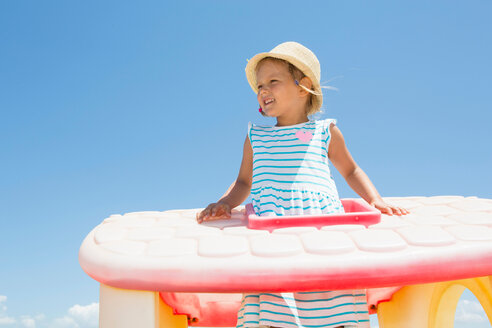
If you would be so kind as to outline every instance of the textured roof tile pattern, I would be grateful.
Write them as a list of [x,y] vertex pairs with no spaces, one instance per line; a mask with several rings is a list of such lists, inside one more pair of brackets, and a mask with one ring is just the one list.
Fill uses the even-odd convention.
[[102,283],[119,288],[184,292],[227,292],[370,288],[466,278],[492,274],[492,200],[473,197],[449,196],[430,197],[388,197],[385,201],[409,209],[412,213],[404,217],[382,215],[381,223],[367,227],[355,225],[324,226],[319,230],[313,227],[282,228],[272,232],[247,229],[242,207],[236,209],[232,220],[220,220],[197,224],[195,217],[199,209],[126,213],[122,215],[112,215],[95,228],[85,239],[80,249],[79,260],[82,267],[90,276]]

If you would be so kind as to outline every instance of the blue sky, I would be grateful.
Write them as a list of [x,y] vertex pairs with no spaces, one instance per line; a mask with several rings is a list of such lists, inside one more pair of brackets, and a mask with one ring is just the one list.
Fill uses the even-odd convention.
[[[325,90],[324,112],[319,118],[335,117],[351,152],[383,196],[456,195],[492,198],[492,142],[490,85],[492,49],[491,1],[252,1],[248,2],[208,1],[4,1],[0,3],[0,154],[0,325],[20,327],[94,327],[87,317],[95,314],[99,286],[81,270],[76,254],[85,235],[110,214],[134,211],[202,207],[218,198],[237,175],[248,121],[271,125],[275,122],[258,114],[256,98],[244,75],[245,60],[284,41],[298,41],[313,50],[321,61],[322,83],[336,87],[338,91]],[[341,197],[355,196],[338,173],[334,173]],[[475,327],[488,327],[488,323],[475,322]],[[459,327],[467,327],[466,314]]]

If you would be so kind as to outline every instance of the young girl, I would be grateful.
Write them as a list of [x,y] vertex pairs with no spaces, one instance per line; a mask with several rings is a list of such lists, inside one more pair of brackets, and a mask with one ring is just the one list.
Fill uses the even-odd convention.
[[[243,157],[238,177],[218,202],[209,205],[196,216],[198,222],[231,217],[231,209],[239,205],[251,194],[255,211],[259,216],[313,214],[344,212],[328,164],[328,158],[356,193],[383,213],[401,215],[407,214],[408,210],[385,203],[365,173],[358,167],[346,147],[342,134],[335,124],[334,118],[311,122],[307,116],[319,111],[323,101],[320,83],[320,66],[317,58],[310,50],[298,43],[287,42],[279,45],[267,53],[261,53],[253,57],[246,66],[246,73],[249,84],[256,93],[260,107],[259,111],[265,116],[276,118],[277,124],[271,127],[249,124],[248,132],[243,149]],[[365,290],[334,291],[281,293],[260,293],[243,295],[242,307],[238,313],[237,327],[325,327],[329,328],[352,327],[370,327]]]

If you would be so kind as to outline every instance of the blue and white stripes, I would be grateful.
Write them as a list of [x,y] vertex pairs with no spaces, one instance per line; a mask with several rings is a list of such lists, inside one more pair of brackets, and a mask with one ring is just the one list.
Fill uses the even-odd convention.
[[[330,125],[337,122],[332,119],[318,121],[313,121],[286,127],[272,127],[249,125],[248,134],[253,150],[253,178],[251,194],[253,204],[256,214],[263,216],[271,216],[344,212],[328,164],[328,150],[331,136],[329,131]],[[345,290],[343,291],[299,292],[287,293],[266,293],[244,294],[241,308],[238,314],[237,328],[266,326],[283,327],[323,328],[347,327],[370,328],[365,290]]]
[[343,211],[331,173],[328,162],[328,150],[330,139],[329,125],[337,122],[332,119],[313,121],[285,127],[258,126],[250,123],[248,129],[248,134],[253,150],[253,180],[251,193],[254,207],[258,215],[263,216],[295,214],[317,214]]
[[238,313],[237,328],[250,327],[257,327],[261,325],[280,327],[331,328],[340,326],[369,328],[369,315],[364,291],[330,291],[332,292],[286,293],[276,294],[272,293],[244,294],[241,307]]

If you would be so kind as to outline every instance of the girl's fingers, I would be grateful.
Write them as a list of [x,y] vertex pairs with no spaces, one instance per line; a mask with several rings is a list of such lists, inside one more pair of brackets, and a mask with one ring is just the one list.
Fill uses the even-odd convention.
[[381,203],[383,204],[378,204],[379,206],[376,205],[376,206],[381,212],[386,214],[388,215],[392,215],[394,214],[400,216],[405,215],[409,213],[409,211],[401,207],[396,206],[389,204]]
[[210,214],[210,205],[202,211],[197,215],[197,221],[200,223],[208,219],[208,218]]
[[196,217],[197,221],[201,221],[203,217],[204,214],[202,213],[205,211],[200,211],[202,212],[197,213]]
[[196,218],[198,223],[203,223],[201,222],[207,221],[216,220],[224,218],[229,218],[231,217],[230,212],[227,205],[222,203],[212,203],[207,206],[202,212],[198,213]]
[[406,215],[410,213],[407,209],[401,207],[391,206],[389,207],[392,209],[393,213],[399,216],[401,216]]
[[390,205],[388,205],[388,206],[392,212],[394,214],[399,216],[402,213],[400,213],[398,208],[394,206]]
[[399,216],[405,215],[409,213],[408,212],[406,209],[400,207],[396,207],[397,212]]
[[220,216],[221,214],[224,210],[224,204],[220,203],[215,203],[212,210],[212,216]]
[[389,215],[393,215],[393,209],[392,211],[391,207],[386,206],[384,209],[385,213]]

